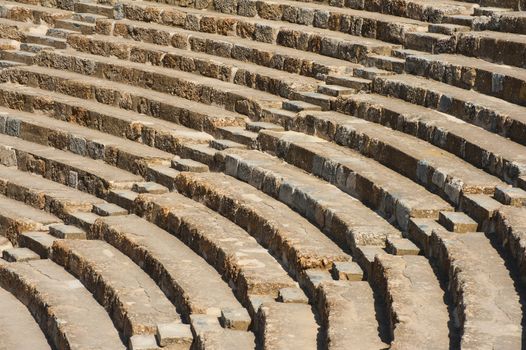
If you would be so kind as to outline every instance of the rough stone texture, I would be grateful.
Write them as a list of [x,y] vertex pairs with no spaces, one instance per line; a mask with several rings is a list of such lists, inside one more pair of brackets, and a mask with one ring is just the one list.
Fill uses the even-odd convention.
[[104,308],[98,304],[78,280],[64,270],[59,266],[48,260],[36,260],[28,262],[0,265],[0,279],[2,287],[17,296],[29,309],[31,313],[35,315],[41,327],[48,336],[54,347],[66,349],[106,349],[110,347],[114,349],[125,349],[114,326]]
[[[180,310],[182,316],[187,320],[190,313],[213,315],[219,317],[223,308],[239,308],[240,304],[235,298],[231,290],[216,271],[189,248],[169,233],[148,222],[136,216],[117,216],[100,218],[95,224],[93,231],[93,238],[102,238],[124,253],[132,260],[140,265],[157,282],[168,297]],[[185,265],[179,262],[185,260]],[[214,293],[208,293],[214,289]]]
[[178,323],[174,323],[157,324],[157,330],[156,337],[158,344],[162,347],[167,347],[170,349],[178,350],[189,349],[192,343],[193,337],[189,325]]
[[105,242],[89,240],[85,241],[78,241],[58,240],[53,245],[53,260],[64,267],[79,279],[101,304],[103,304],[112,316],[115,325],[127,338],[137,334],[155,334],[158,323],[167,323],[181,320],[175,308],[150,278],[126,256]]
[[[435,255],[442,269],[450,276],[449,289],[455,301],[459,306],[456,311],[457,316],[462,322],[462,336],[461,343],[463,347],[470,348],[490,349],[496,347],[521,348],[521,328],[518,322],[522,317],[522,313],[518,294],[501,257],[493,248],[485,235],[479,232],[472,233],[456,234],[437,230],[432,233],[431,240]],[[499,328],[492,327],[496,323],[501,324]]]
[[278,255],[295,274],[299,275],[302,270],[315,267],[330,268],[334,262],[349,260],[349,256],[310,223],[285,205],[278,201],[258,191],[251,186],[228,176],[216,174],[201,174],[181,173],[177,180],[177,187],[182,193],[194,198],[198,199],[212,209],[227,217],[251,233],[262,245],[267,246]]
[[68,213],[76,211],[90,211],[94,205],[105,203],[103,200],[85,193],[35,175],[12,168],[0,166],[0,187],[3,194],[12,198],[23,201],[28,204],[39,209],[48,211],[61,218],[66,219]]
[[[189,246],[219,271],[234,289],[239,298],[247,300],[249,294],[268,295],[276,297],[280,288],[293,286],[294,282],[268,252],[257,244],[256,240],[251,237],[248,233],[213,211],[177,193],[171,193],[160,196],[150,195],[140,195],[136,201],[138,212],[152,222],[171,233]],[[206,221],[201,218],[207,217]]]
[[321,288],[320,296],[323,306],[321,310],[327,320],[327,337],[326,341],[331,349],[382,349],[388,346],[379,338],[378,327],[378,323],[375,318],[375,303],[371,288],[367,282],[359,282],[340,281],[336,282],[322,283]]
[[[316,336],[318,327],[314,319],[309,305],[305,304],[291,303],[263,303],[260,307],[257,316],[256,324],[257,332],[263,333],[260,339],[261,345],[265,348],[294,349],[316,349]],[[288,327],[289,323],[294,323],[296,330]]]
[[40,256],[31,250],[27,248],[13,248],[9,249],[3,250],[2,254],[2,258],[7,261],[10,262],[23,262],[32,260],[36,260],[40,259]]
[[16,245],[18,240],[18,235],[25,231],[47,231],[46,226],[52,224],[60,223],[62,221],[54,216],[12,199],[0,196],[0,220],[1,234],[10,240],[13,245]]
[[477,222],[472,219],[463,212],[441,212],[440,214],[439,221],[444,227],[450,231],[458,233],[474,232],[477,231]]
[[449,318],[447,306],[442,300],[444,293],[440,286],[439,282],[432,269],[425,257],[415,256],[409,256],[397,257],[384,254],[375,257],[375,283],[382,285],[381,289],[389,307],[390,322],[394,340],[390,346],[395,349],[405,349],[409,347],[419,347],[431,349],[443,349],[449,347],[448,326]]
[[262,153],[250,151],[229,150],[226,154],[226,173],[242,180],[278,199],[316,223],[323,230],[331,233],[334,240],[353,249],[358,245],[363,244],[383,245],[388,236],[400,236],[400,232],[372,212],[361,203],[353,198],[346,195],[337,188],[327,184],[298,170]]
[[520,271],[520,276],[522,280],[526,280],[526,244],[525,240],[526,236],[526,209],[524,208],[506,206],[500,209],[496,215],[495,220],[495,230],[498,235],[500,240],[513,257]]
[[526,21],[524,0],[372,0],[196,0],[75,2],[71,0],[0,0],[0,252],[0,285],[8,291],[3,304],[12,315],[12,325],[0,316],[0,347],[58,349],[287,349],[520,349],[522,345],[524,261],[526,166]]
[[0,287],[0,295],[2,312],[0,315],[0,347],[6,349],[35,350],[43,350],[51,348],[40,328],[24,305],[19,301],[10,293],[4,289]]
[[445,201],[430,194],[422,187],[416,185],[411,181],[372,160],[346,148],[335,145],[315,137],[308,137],[303,134],[291,132],[283,133],[268,131],[260,132],[259,141],[262,149],[273,153],[290,163],[326,180],[346,192],[359,199],[383,213],[388,220],[395,220],[403,228],[407,228],[407,221],[409,217],[437,217],[440,210],[453,210]]

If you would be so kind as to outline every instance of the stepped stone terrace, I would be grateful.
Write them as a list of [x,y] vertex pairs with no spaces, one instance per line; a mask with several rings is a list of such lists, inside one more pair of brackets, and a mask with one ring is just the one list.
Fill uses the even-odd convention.
[[526,0],[0,0],[0,350],[186,350],[380,350],[496,350],[526,350]]

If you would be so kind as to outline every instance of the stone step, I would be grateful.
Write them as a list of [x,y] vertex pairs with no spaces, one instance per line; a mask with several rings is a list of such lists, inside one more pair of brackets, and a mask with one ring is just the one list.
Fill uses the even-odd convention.
[[[493,96],[517,104],[526,105],[526,97],[520,95],[521,88],[526,85],[526,69],[488,62],[481,59],[466,56],[445,54],[437,55],[416,54],[408,56],[406,66],[406,71],[412,74],[423,76],[468,90],[475,90],[483,94]],[[501,105],[503,109],[507,104],[494,98],[485,103],[492,103],[495,107]],[[462,73],[460,75],[453,72],[469,72],[469,77]],[[466,97],[476,96],[474,92],[473,94],[466,94]],[[460,95],[459,89],[455,89],[455,94]],[[513,106],[509,106],[508,109],[512,110]]]
[[186,172],[207,172],[210,170],[209,169],[208,165],[195,161],[191,159],[173,159],[172,162],[171,166],[176,170]]
[[[84,157],[103,160],[109,164],[130,172],[144,175],[144,168],[150,163],[167,163],[173,158],[172,154],[144,145],[83,127],[76,124],[54,119],[39,113],[30,113],[8,109],[0,107],[0,112],[4,117],[6,121],[5,133],[28,141],[74,153]],[[0,95],[2,95],[4,86],[0,83]],[[16,85],[9,88],[19,90]]]
[[526,251],[525,247],[526,227],[526,208],[522,207],[502,206],[497,212],[494,218],[495,231],[499,239],[499,240],[510,254],[519,271],[520,278],[522,282],[526,281]]
[[257,133],[261,131],[262,130],[266,130],[283,131],[284,129],[283,127],[277,124],[264,122],[250,121],[252,122],[247,122],[246,127],[247,130],[250,131]]
[[[302,274],[301,270],[316,268],[326,269],[337,265],[338,261],[345,262],[349,259],[331,242],[322,235],[310,224],[282,204],[251,187],[228,176],[219,176],[215,174],[197,174],[181,173],[176,181],[177,189],[187,196],[197,199],[248,230],[264,246],[270,245],[276,256],[283,256],[284,262],[294,271],[293,275],[300,275],[300,282],[313,285],[317,283],[309,274]],[[362,318],[367,317],[376,323],[374,311],[371,315],[361,315]],[[359,300],[353,301],[355,297],[351,293],[349,303],[355,302],[360,304]],[[324,298],[333,304],[332,296],[328,295]],[[272,233],[262,230],[263,227],[272,228]],[[323,288],[310,293],[311,294],[323,293]],[[352,328],[357,330],[362,324],[353,324]],[[342,327],[351,326],[347,323],[343,323]],[[302,238],[306,233],[310,239]],[[341,324],[336,324],[332,326],[338,328]],[[310,245],[313,251],[306,250]],[[326,307],[318,304],[318,308]],[[277,241],[269,237],[275,237]],[[322,322],[328,323],[328,319]]]
[[355,77],[356,77],[369,80],[373,80],[377,77],[381,76],[385,76],[394,75],[395,73],[391,71],[380,69],[376,67],[365,67],[363,68],[358,68],[353,71]]
[[325,95],[321,93],[315,92],[304,92],[297,95],[298,100],[317,106],[321,108],[321,110],[332,110],[333,106],[337,99],[334,97]]
[[259,191],[251,186],[232,177],[215,173],[179,173],[175,181],[176,189],[181,193],[191,198],[196,199],[231,220],[251,234],[259,243],[281,259],[294,278],[302,278],[302,271],[312,268],[329,269],[338,261],[346,262],[351,258],[308,221],[277,200]]
[[227,140],[219,140],[217,139],[210,142],[210,145],[200,144],[189,145],[185,151],[184,157],[194,160],[207,165],[211,171],[219,171],[224,165],[224,161],[217,156],[217,149],[214,148],[217,141],[218,145],[221,142],[232,142]]
[[478,224],[466,214],[462,212],[441,212],[438,222],[448,230],[452,232],[459,233],[473,232],[477,231]]
[[[425,24],[415,19],[402,18],[397,15],[374,13],[377,11],[360,11],[364,9],[350,5],[343,7],[338,7],[306,1],[300,2],[292,1],[258,0],[253,6],[238,7],[237,13],[244,16],[256,16],[270,20],[281,20],[293,23],[344,32],[367,37],[374,37],[380,40],[400,43],[400,35],[394,33],[402,33],[407,31],[422,30]],[[236,8],[228,5],[223,1],[215,4],[215,10],[227,13],[236,13]],[[360,28],[363,22],[370,24],[376,31]],[[354,7],[353,10],[347,7]]]
[[68,36],[68,43],[75,49],[79,51],[98,55],[107,56],[118,51],[118,58],[140,63],[149,63],[153,65],[193,73],[220,80],[229,82],[278,95],[285,98],[294,98],[298,94],[304,91],[315,91],[319,81],[313,78],[306,77],[276,69],[261,66],[211,54],[129,40],[118,37],[97,35],[89,37],[78,35]]
[[105,203],[105,201],[91,195],[79,191],[67,186],[51,181],[40,176],[1,165],[0,168],[0,193],[10,198],[22,201],[36,209],[49,211],[52,214],[62,219],[67,221],[71,213],[79,211],[87,212],[91,211],[94,207]]
[[64,19],[62,20],[57,20],[55,23],[55,28],[66,29],[71,31],[80,33],[88,35],[95,33],[95,24],[93,23],[86,22],[70,19]]
[[[293,110],[288,110],[280,108],[270,108],[266,109],[263,109],[257,121],[260,122],[272,123],[281,126],[284,130],[288,130],[294,127],[294,126],[302,117],[302,113],[299,113]],[[288,103],[284,104],[285,109],[291,101]]]
[[60,223],[63,222],[54,215],[44,212],[19,201],[0,195],[0,220],[1,224],[0,234],[8,239],[15,246],[17,246],[19,235],[27,231],[48,231],[48,225]]
[[401,256],[414,255],[420,255],[420,250],[418,246],[410,240],[406,238],[402,238],[390,237],[387,241],[385,250],[389,253],[395,255]]
[[95,24],[97,20],[107,18],[106,16],[89,13],[83,13],[77,12],[73,14],[71,18],[76,21],[88,23]]
[[508,12],[513,12],[513,8],[507,8],[497,7],[487,6],[485,5],[478,8],[475,8],[473,14],[476,16],[491,16],[505,14]]
[[[215,139],[210,142],[210,148],[211,148],[215,150],[223,150],[231,148],[245,149],[248,148],[244,145],[240,143],[229,140],[223,139]],[[214,155],[215,157],[215,153],[214,151]]]
[[430,24],[428,29],[430,33],[434,33],[446,35],[454,35],[455,33],[462,32],[466,32],[471,30],[471,26],[466,26],[454,24],[446,23],[440,23],[438,24]]
[[385,326],[379,325],[376,316],[377,311],[373,295],[373,291],[368,283],[364,281],[329,281],[321,283],[320,302],[322,306],[322,314],[326,315],[327,320],[326,329],[327,327],[326,341],[329,349],[341,350],[348,349],[384,349],[390,347],[379,337],[379,329]]
[[135,200],[136,211],[153,223],[180,239],[224,276],[238,297],[244,304],[248,303],[250,294],[267,295],[276,298],[280,289],[294,286],[295,282],[271,255],[262,247],[248,233],[225,218],[205,206],[177,193],[171,193],[162,195],[141,195]]
[[373,269],[374,283],[380,287],[381,293],[388,307],[391,331],[393,340],[390,346],[400,348],[410,348],[445,349],[450,348],[450,342],[448,325],[449,320],[448,306],[444,301],[444,292],[441,288],[439,281],[427,259],[421,256],[394,256],[387,254],[376,255]]
[[145,272],[125,255],[106,242],[95,240],[58,240],[53,243],[53,261],[62,266],[69,272],[78,278],[93,295],[97,301],[107,309],[117,330],[123,335],[126,343],[131,336],[139,334],[148,334],[152,335],[156,333],[158,324],[174,323],[181,323],[180,317],[173,306],[156,284]]
[[[201,172],[210,171],[208,165],[194,160],[190,158],[179,158],[176,156],[172,161],[170,166],[162,164],[156,165],[149,165],[148,167],[147,174],[145,179],[159,185],[168,190],[168,189],[173,188],[173,180],[177,175],[179,171],[192,171]],[[181,169],[183,170],[176,170]]]
[[371,67],[376,67],[376,68],[397,73],[404,73],[405,60],[400,58],[395,57],[386,55],[376,55],[372,54],[367,57],[367,65]]
[[108,201],[112,204],[117,206],[123,208],[129,212],[133,209],[135,200],[140,194],[131,190],[112,190],[108,196]]
[[110,347],[112,349],[125,349],[110,318],[104,309],[83,286],[81,282],[68,273],[61,267],[48,260],[37,260],[33,261],[5,264],[0,264],[0,283],[4,289],[16,294],[18,299],[25,304],[36,319],[54,348],[83,349],[101,349]]
[[0,313],[0,334],[2,341],[2,346],[6,349],[34,350],[37,349],[52,349],[45,336],[37,323],[29,311],[15,296],[4,289],[0,287],[0,296],[2,313]]
[[[475,10],[477,5],[471,3],[476,1],[451,1],[447,0],[433,1],[409,0],[397,1],[399,0],[380,0],[373,3],[358,1],[352,1],[341,4],[337,2],[333,4],[331,0],[321,0],[321,2],[328,3],[334,6],[342,6],[362,10],[410,18],[417,20],[428,22],[441,22],[444,16],[455,14],[470,14]],[[308,0],[296,0],[299,1],[308,2]]]
[[359,264],[353,261],[349,261],[347,262],[335,262],[332,269],[331,268],[331,273],[332,277],[336,280],[345,281],[362,281],[364,277],[363,272]]
[[10,136],[0,134],[0,143],[9,156],[15,166],[22,170],[29,170],[34,173],[45,177],[52,180],[86,192],[100,196],[104,196],[110,189],[130,189],[134,183],[142,181],[141,177],[119,169],[109,165],[100,160],[94,160],[71,153],[40,145]]
[[281,160],[257,151],[239,150],[231,150],[224,151],[226,173],[248,183],[271,196],[278,199],[308,219],[330,235],[332,239],[341,245],[353,250],[360,245],[371,244],[385,246],[385,240],[390,236],[401,236],[400,232],[374,212],[357,200],[349,196],[337,188],[315,177],[287,164],[283,164]]
[[[243,310],[241,305],[234,296],[233,292],[215,269],[174,236],[151,223],[134,215],[114,216],[99,218],[89,233],[90,238],[95,238],[104,240],[126,255],[143,269],[160,287],[170,300],[177,308],[185,322],[189,321],[190,314],[214,315],[216,319],[221,315],[222,310]],[[243,319],[250,321],[249,315],[245,309]]]
[[50,235],[60,239],[73,240],[85,240],[87,237],[86,232],[83,228],[68,224],[53,224],[55,225],[50,225],[49,230]]
[[119,14],[118,7],[109,5],[100,4],[96,2],[90,3],[92,2],[74,2],[74,8],[75,12],[80,13],[88,13],[107,17],[108,18],[115,18],[119,19],[120,15]]
[[[449,285],[456,308],[456,316],[460,320],[461,328],[461,348],[483,348],[489,346],[500,346],[504,344],[512,348],[520,348],[522,330],[521,323],[522,315],[520,299],[512,279],[503,259],[494,248],[488,238],[482,233],[476,232],[457,234],[441,230],[433,230],[430,241],[432,257],[436,260],[442,273],[450,276]],[[502,327],[487,327],[487,318],[499,323]]]
[[412,32],[410,33],[406,33],[405,38],[404,48],[410,49],[412,50],[423,51],[435,54],[446,53],[451,53],[455,52],[456,44],[456,37],[451,35],[447,35],[438,33],[424,32]]
[[55,49],[51,46],[37,44],[31,43],[22,43],[20,46],[20,51],[24,52],[37,53],[44,50],[51,50]]
[[243,350],[254,349],[255,345],[255,338],[253,333],[248,332],[222,328],[217,322],[215,317],[208,315],[192,314],[191,317],[192,332],[194,335],[196,347],[198,349],[238,349]]
[[449,15],[444,18],[444,23],[448,23],[461,26],[465,26],[471,28],[476,28],[476,21],[478,18],[474,16],[468,15]]
[[34,52],[10,50],[0,51],[0,56],[2,60],[11,61],[30,65],[34,63],[35,58],[36,54]]
[[[95,78],[105,77],[114,82],[122,83],[184,98],[190,101],[219,106],[232,111],[238,111],[249,116],[253,115],[255,107],[279,107],[283,103],[283,98],[261,91],[251,89],[228,82],[162,67],[154,67],[139,63],[125,61],[114,58],[99,56],[69,50],[67,51],[50,51],[41,53],[39,64],[48,68],[63,69]],[[77,64],[78,59],[95,68],[86,69]],[[117,75],[109,72],[119,71]],[[210,92],[204,95],[202,91]]]
[[524,11],[511,11],[503,11],[492,16],[492,21],[496,22],[494,26],[498,31],[505,32],[521,34],[526,34],[526,17]]
[[5,68],[16,67],[25,65],[24,63],[12,61],[6,60],[0,60],[0,67],[1,69]]
[[98,21],[109,29],[99,29],[98,34],[112,35],[134,40],[166,46],[172,46],[182,49],[186,49],[196,52],[202,52],[218,56],[230,58],[240,61],[250,62],[258,65],[316,78],[321,78],[328,73],[337,74],[352,73],[353,68],[360,65],[325,56],[312,52],[298,51],[292,48],[278,46],[268,43],[253,41],[248,38],[227,36],[207,32],[203,33],[171,26],[171,22],[163,25],[125,19],[115,23],[116,29],[112,31],[113,21]]
[[521,6],[520,2],[519,2],[515,0],[506,0],[502,1],[490,0],[480,0],[481,6],[508,9],[518,9],[520,5]]
[[391,53],[393,57],[401,59],[404,59],[411,55],[423,54],[422,53],[421,51],[420,51],[403,48],[399,49],[393,49]]
[[[387,54],[397,45],[389,44],[373,38],[365,38],[320,28],[308,27],[294,23],[252,18],[247,17],[193,9],[184,7],[170,7],[144,2],[124,3],[124,12],[127,19],[142,21],[146,20],[144,14],[162,7],[165,14],[176,12],[182,20],[176,23],[171,20],[168,24],[161,18],[155,18],[154,21],[160,24],[167,24],[186,27],[184,29],[205,29],[209,32],[222,34],[222,23],[228,21],[232,27],[236,26],[245,29],[238,32],[229,31],[227,35],[234,35],[246,38],[251,38],[257,41],[271,43],[304,51],[310,51],[327,56],[354,62],[363,61],[368,53]],[[189,23],[206,22],[196,28]],[[306,37],[301,43],[294,39],[300,36]],[[303,44],[315,41],[322,45],[307,45]],[[148,17],[147,21],[152,20]]]
[[68,35],[79,33],[76,31],[70,30],[62,28],[49,28],[46,32],[46,36],[53,37],[59,39],[67,39]]
[[[204,130],[214,133],[217,126],[234,125],[244,125],[246,117],[219,108],[156,92],[143,88],[133,87],[122,84],[85,76],[80,74],[42,67],[24,67],[19,70],[12,70],[8,73],[10,80],[16,83],[23,83],[25,79],[30,77],[43,82],[34,87],[46,90],[35,90],[29,87],[17,87],[18,91],[37,96],[52,96],[54,103],[63,104],[62,109],[71,110],[70,114],[81,124],[96,128],[90,122],[89,116],[78,115],[76,109],[87,109],[96,115],[101,121],[99,130],[118,136],[124,136],[136,140],[139,135],[143,143],[157,145],[163,145],[163,139],[169,139],[173,134],[175,147],[162,147],[167,151],[174,152],[178,150],[177,146],[185,141],[194,140],[198,143],[208,143],[213,137],[190,129]],[[109,90],[118,99],[128,97],[136,101],[142,100],[147,106],[132,104],[119,104],[113,99],[102,94]],[[160,140],[149,140],[159,133]],[[136,130],[137,125],[141,125],[140,129],[141,133]],[[46,82],[57,82],[51,85]]]
[[326,84],[337,85],[352,88],[359,91],[369,91],[372,87],[372,81],[368,79],[359,78],[359,77],[335,76],[329,75],[326,80]]
[[494,195],[495,199],[504,204],[513,206],[520,207],[526,206],[526,191],[519,188],[513,187],[497,187]]
[[64,49],[67,47],[67,43],[65,39],[61,38],[59,38],[47,35],[33,34],[30,34],[26,35],[26,41],[27,43],[31,43],[43,45],[56,48],[57,49]]
[[321,106],[315,104],[300,100],[293,100],[289,101],[284,101],[282,105],[282,108],[286,111],[294,112],[295,113],[304,111],[313,110],[318,111],[322,109]]
[[429,252],[431,249],[429,244],[433,230],[444,230],[444,227],[437,222],[437,221],[433,219],[419,218],[410,218],[407,233],[407,237],[417,244],[424,252]]
[[456,53],[479,58],[492,62],[505,64],[522,68],[526,68],[526,63],[524,58],[526,47],[526,35],[488,31],[482,31],[480,32],[472,32],[462,33],[459,35]]
[[[259,346],[266,349],[317,349],[317,330],[318,326],[312,313],[310,306],[306,304],[268,302],[261,305],[257,314],[255,324],[256,332],[263,340],[259,342]],[[291,337],[291,326],[294,330],[294,334]]]
[[488,232],[492,232],[495,226],[494,222],[497,212],[504,206],[499,202],[488,195],[478,194],[468,194],[463,197],[459,209],[460,210],[472,219],[476,221],[478,230]]
[[458,204],[462,193],[484,193],[493,194],[496,185],[502,185],[502,182],[458,158],[436,147],[416,138],[371,122],[334,112],[313,112],[309,111],[288,125],[291,130],[312,134],[315,130],[317,136],[327,140],[336,141],[340,145],[359,150],[362,154],[374,159],[425,187],[432,192],[439,194],[450,202]]
[[25,232],[19,235],[19,245],[22,247],[27,248],[31,250],[37,254],[43,259],[47,259],[52,257],[52,249],[53,243],[58,239],[46,232],[36,231],[28,231],[30,232]]
[[35,24],[29,22],[23,21],[23,22],[0,17],[0,28],[2,31],[2,38],[7,39],[14,40],[19,42],[23,40],[28,32],[34,30]]
[[505,181],[514,183],[526,167],[526,156],[524,156],[524,147],[508,139],[474,125],[452,117],[444,113],[430,109],[394,98],[375,94],[363,94],[350,97],[343,109],[348,113],[354,116],[375,122],[422,139],[459,157],[477,167],[481,168]]
[[149,181],[145,182],[135,183],[132,189],[135,192],[142,194],[146,193],[147,194],[165,194],[169,192],[168,188],[155,182]]
[[5,39],[1,38],[3,39],[0,39],[0,50],[18,50],[20,47],[20,43],[19,41],[7,38]]
[[219,136],[231,141],[239,143],[248,147],[253,147],[256,145],[257,139],[258,134],[254,132],[247,130],[243,127],[237,126],[227,126],[218,128]]
[[20,3],[9,1],[4,1],[0,1],[1,17],[11,20],[23,22],[31,22],[35,24],[53,25],[62,20],[71,17],[72,13],[69,11],[64,10],[47,6],[43,6],[26,3]]
[[369,158],[363,156],[358,152],[315,137],[293,132],[261,131],[258,138],[259,149],[276,155],[289,163],[323,179],[358,199],[368,206],[376,210],[390,222],[395,223],[405,231],[410,217],[424,217],[437,219],[440,211],[453,209],[448,203],[439,197],[428,192],[424,188],[392,170]]
[[127,209],[122,208],[117,205],[112,203],[108,203],[104,202],[104,203],[95,204],[93,207],[92,212],[100,216],[110,216],[127,215],[128,213]]
[[356,93],[356,90],[352,88],[336,85],[319,85],[318,88],[317,92],[323,94],[334,97],[337,97],[350,95]]
[[40,256],[33,251],[27,248],[13,248],[9,249],[4,249],[2,252],[2,257],[5,261],[10,262],[25,262],[35,260],[40,260]]

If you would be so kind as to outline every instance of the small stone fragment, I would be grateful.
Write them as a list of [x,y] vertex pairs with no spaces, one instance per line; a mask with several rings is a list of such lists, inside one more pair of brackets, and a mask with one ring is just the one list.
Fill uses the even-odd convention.
[[306,304],[308,303],[308,299],[304,292],[301,289],[297,288],[283,288],[279,290],[278,301],[285,303],[297,303]]

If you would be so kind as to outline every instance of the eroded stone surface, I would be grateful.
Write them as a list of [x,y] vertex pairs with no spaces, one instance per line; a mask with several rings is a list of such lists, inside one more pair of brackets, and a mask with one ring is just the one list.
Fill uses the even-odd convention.
[[[15,318],[1,338],[8,348],[25,348],[12,344],[15,329],[24,326],[35,336],[34,349],[170,348],[223,349],[285,348],[304,349],[522,348],[522,311],[516,286],[524,279],[524,213],[526,122],[525,18],[523,0],[437,1],[401,0],[350,1],[336,0],[174,0],[169,3],[112,0],[104,4],[49,0],[0,3],[0,182],[0,248],[6,260],[0,260],[0,284],[27,306],[34,319]],[[48,257],[64,265],[74,276],[47,260],[20,261],[29,258]],[[51,344],[40,344],[37,322]],[[102,241],[60,240],[46,232],[65,238],[88,238]],[[21,305],[3,303],[13,311]]]

